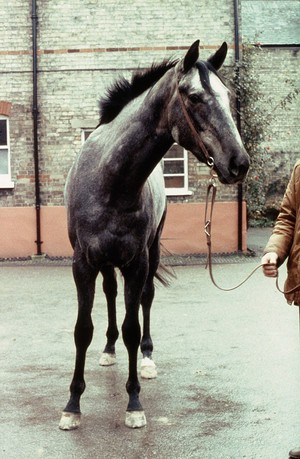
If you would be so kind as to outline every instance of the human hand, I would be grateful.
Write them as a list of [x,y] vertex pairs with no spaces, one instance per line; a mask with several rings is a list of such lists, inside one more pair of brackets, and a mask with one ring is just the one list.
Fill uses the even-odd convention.
[[261,261],[264,275],[268,277],[277,277],[278,275],[278,270],[277,265],[278,261],[278,257],[277,253],[273,252],[268,252],[270,253],[267,253],[263,256]]

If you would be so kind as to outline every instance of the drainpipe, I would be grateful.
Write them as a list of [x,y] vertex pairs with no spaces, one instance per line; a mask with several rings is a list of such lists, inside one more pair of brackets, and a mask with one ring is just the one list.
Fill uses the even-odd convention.
[[[243,185],[239,183],[237,187],[238,201],[238,251],[241,252],[243,248]],[[235,54],[235,64],[239,63],[240,58],[239,41],[239,9],[238,0],[233,0],[234,4],[234,32]],[[240,101],[240,95],[238,90],[236,96],[235,105],[236,103],[236,113],[237,127],[240,134],[241,132],[241,117],[240,112],[241,108]],[[236,77],[239,81],[240,76],[239,67],[236,67]]]
[[42,255],[41,247],[42,243],[41,238],[41,222],[40,209],[41,205],[40,192],[39,161],[38,129],[38,102],[37,79],[37,22],[38,18],[36,8],[36,0],[32,0],[32,37],[33,59],[33,104],[32,108],[33,120],[33,136],[34,158],[35,182],[35,199],[36,221],[36,239],[37,251],[36,255]]

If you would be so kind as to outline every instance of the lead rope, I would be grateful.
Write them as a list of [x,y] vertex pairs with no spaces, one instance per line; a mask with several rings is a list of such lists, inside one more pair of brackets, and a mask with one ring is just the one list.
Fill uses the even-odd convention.
[[[264,265],[260,264],[253,269],[247,277],[238,284],[232,287],[226,288],[219,286],[215,280],[213,275],[212,264],[212,235],[211,237],[213,211],[214,207],[217,190],[216,181],[216,176],[213,170],[214,164],[212,158],[212,163],[210,166],[210,178],[207,190],[205,212],[205,223],[204,228],[208,250],[207,256],[206,269],[208,268],[211,281],[215,287],[222,291],[232,291],[238,288],[248,281],[251,276],[260,268]],[[279,284],[279,275],[276,278],[276,287],[280,293],[285,294],[290,294],[300,290],[300,284],[293,288],[287,291],[280,289]]]
[[212,224],[212,218],[217,189],[215,179],[216,177],[213,171],[213,164],[210,171],[210,178],[207,190],[206,202],[205,211],[205,231],[206,239],[208,250],[207,258],[206,269],[208,268],[210,277],[212,282],[219,290],[226,291],[230,291],[234,290],[238,288],[246,282],[258,269],[262,267],[262,264],[261,264],[254,268],[248,276],[242,281],[238,284],[232,287],[226,288],[219,286],[215,280],[213,275],[212,266],[212,244],[211,240],[212,238],[211,234]]
[[279,274],[276,279],[276,287],[278,290],[280,292],[284,294],[290,294],[295,293],[295,292],[300,290],[300,284],[299,284],[295,287],[291,289],[286,291],[287,290],[281,290],[281,288],[279,286]]

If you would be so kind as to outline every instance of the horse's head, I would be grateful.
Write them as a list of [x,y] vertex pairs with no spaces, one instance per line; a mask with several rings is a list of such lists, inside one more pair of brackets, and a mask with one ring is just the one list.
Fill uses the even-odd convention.
[[230,109],[229,92],[217,73],[224,61],[227,53],[227,44],[223,43],[219,50],[206,61],[198,60],[199,54],[199,41],[196,41],[190,48],[184,58],[178,62],[175,68],[176,89],[173,95],[169,115],[169,123],[174,141],[191,151],[201,162],[212,162],[221,182],[227,184],[231,184],[239,182],[245,178],[249,167],[249,157],[243,145],[238,131],[232,117]]

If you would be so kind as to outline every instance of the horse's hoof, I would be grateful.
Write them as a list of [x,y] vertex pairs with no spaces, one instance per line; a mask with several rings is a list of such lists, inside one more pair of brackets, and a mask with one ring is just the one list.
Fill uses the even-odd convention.
[[140,428],[146,426],[147,423],[144,411],[126,411],[125,425],[130,428]]
[[61,418],[59,425],[60,430],[73,430],[78,428],[80,424],[81,418],[81,414],[79,413],[63,412]]
[[150,358],[146,357],[142,359],[141,366],[141,377],[145,379],[153,379],[157,377],[157,372],[155,363]]
[[99,365],[102,366],[110,366],[115,364],[116,362],[116,354],[105,353],[104,351],[101,356],[99,361]]

